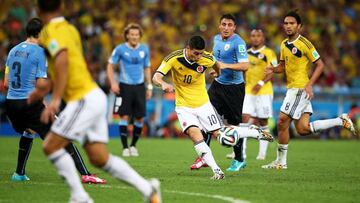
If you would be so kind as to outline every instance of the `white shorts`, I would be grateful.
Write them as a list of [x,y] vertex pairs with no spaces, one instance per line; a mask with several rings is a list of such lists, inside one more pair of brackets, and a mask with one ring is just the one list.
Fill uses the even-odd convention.
[[306,93],[304,89],[292,88],[287,90],[286,95],[282,104],[280,111],[284,113],[293,119],[298,120],[301,116],[304,113],[308,113],[312,114],[313,112],[312,106],[310,100],[305,98],[306,97]]
[[87,94],[83,99],[76,101],[72,101],[68,102],[64,110],[60,114],[51,127],[51,131],[61,136],[70,140],[75,140],[79,141],[82,145],[88,142],[98,142],[107,143],[109,138],[108,137],[108,129],[106,117],[107,107],[107,100],[106,96],[102,90],[97,88]]
[[206,132],[209,132],[217,130],[222,127],[220,126],[222,125],[218,115],[213,107],[210,102],[208,102],[203,105],[197,108],[181,107],[176,107],[175,110],[176,112],[183,131],[184,132],[190,127],[194,126],[198,127]]
[[272,117],[273,111],[272,106],[273,96],[271,95],[250,95],[246,94],[244,100],[242,113],[250,115],[251,117],[265,119]]

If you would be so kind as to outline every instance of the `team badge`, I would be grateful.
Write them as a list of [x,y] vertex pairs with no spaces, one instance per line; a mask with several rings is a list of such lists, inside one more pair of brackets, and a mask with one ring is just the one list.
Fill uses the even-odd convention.
[[140,51],[139,54],[141,58],[144,58],[145,56],[145,52],[144,51]]
[[297,49],[296,47],[293,47],[292,50],[291,50],[293,54],[296,54],[298,50]]
[[197,72],[202,73],[204,70],[203,66],[198,66],[197,68]]
[[229,50],[230,46],[230,44],[225,44],[224,49],[225,51]]
[[259,59],[263,59],[264,58],[264,54],[260,53],[259,53],[258,57]]

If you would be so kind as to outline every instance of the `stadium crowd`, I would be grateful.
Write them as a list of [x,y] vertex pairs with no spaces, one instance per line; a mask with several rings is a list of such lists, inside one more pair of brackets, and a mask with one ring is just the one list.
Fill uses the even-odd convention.
[[[248,42],[251,29],[260,27],[265,31],[268,46],[274,48],[278,53],[280,41],[284,38],[282,27],[282,16],[291,8],[297,8],[304,20],[302,33],[315,44],[326,65],[325,71],[317,82],[317,90],[332,92],[347,92],[351,87],[360,88],[360,19],[360,2],[351,0],[320,0],[298,1],[262,0],[201,0],[197,1],[185,0],[131,0],[127,1],[105,0],[65,0],[65,17],[80,30],[87,62],[93,76],[105,92],[109,93],[109,85],[106,76],[106,64],[114,46],[123,41],[123,29],[129,22],[136,22],[142,25],[144,32],[142,40],[150,45],[151,57],[151,70],[155,71],[163,58],[173,50],[183,47],[184,40],[195,34],[201,34],[208,41],[208,51],[212,44],[212,38],[218,31],[218,20],[220,15],[224,13],[233,13],[237,19],[237,32]],[[0,13],[0,78],[3,77],[7,53],[12,47],[25,39],[24,28],[28,19],[36,15],[35,6],[32,0],[10,0],[1,2]],[[277,75],[273,80],[275,86],[281,87],[285,85],[284,75]]]

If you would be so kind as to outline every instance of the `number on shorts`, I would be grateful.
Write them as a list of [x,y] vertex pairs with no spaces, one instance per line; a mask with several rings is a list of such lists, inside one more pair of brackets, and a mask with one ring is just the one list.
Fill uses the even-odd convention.
[[287,104],[286,102],[285,109],[287,111],[289,109],[290,105],[289,101]]
[[213,115],[208,116],[208,120],[209,120],[211,126],[215,124],[217,124],[217,120],[216,116],[212,114]]

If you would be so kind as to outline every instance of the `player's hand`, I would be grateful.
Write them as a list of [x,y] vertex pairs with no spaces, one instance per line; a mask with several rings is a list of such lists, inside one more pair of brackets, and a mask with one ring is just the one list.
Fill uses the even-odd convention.
[[163,82],[161,86],[163,91],[168,92],[174,92],[174,87],[170,84]]
[[60,106],[61,100],[55,100],[53,99],[50,103],[44,110],[41,115],[40,121],[48,125],[49,122],[53,122],[55,120],[55,116],[58,111]]
[[313,97],[314,96],[313,93],[312,85],[307,84],[304,89],[306,93],[305,99],[311,100]]
[[218,73],[214,70],[211,70],[209,73],[209,74],[211,78],[215,78],[218,77]]
[[267,76],[274,73],[274,67],[270,66],[269,66],[265,68],[265,76]]
[[258,84],[256,84],[252,89],[252,93],[257,94],[261,88],[262,86]]
[[151,99],[152,95],[152,90],[148,90],[150,89],[146,90],[146,98],[147,100]]
[[111,91],[117,95],[121,94],[120,93],[120,88],[118,84],[116,83],[111,83]]
[[43,100],[43,99],[45,95],[41,94],[40,92],[35,89],[35,90],[30,93],[28,98],[27,100],[27,104],[31,104],[37,102],[35,101],[39,101]]

